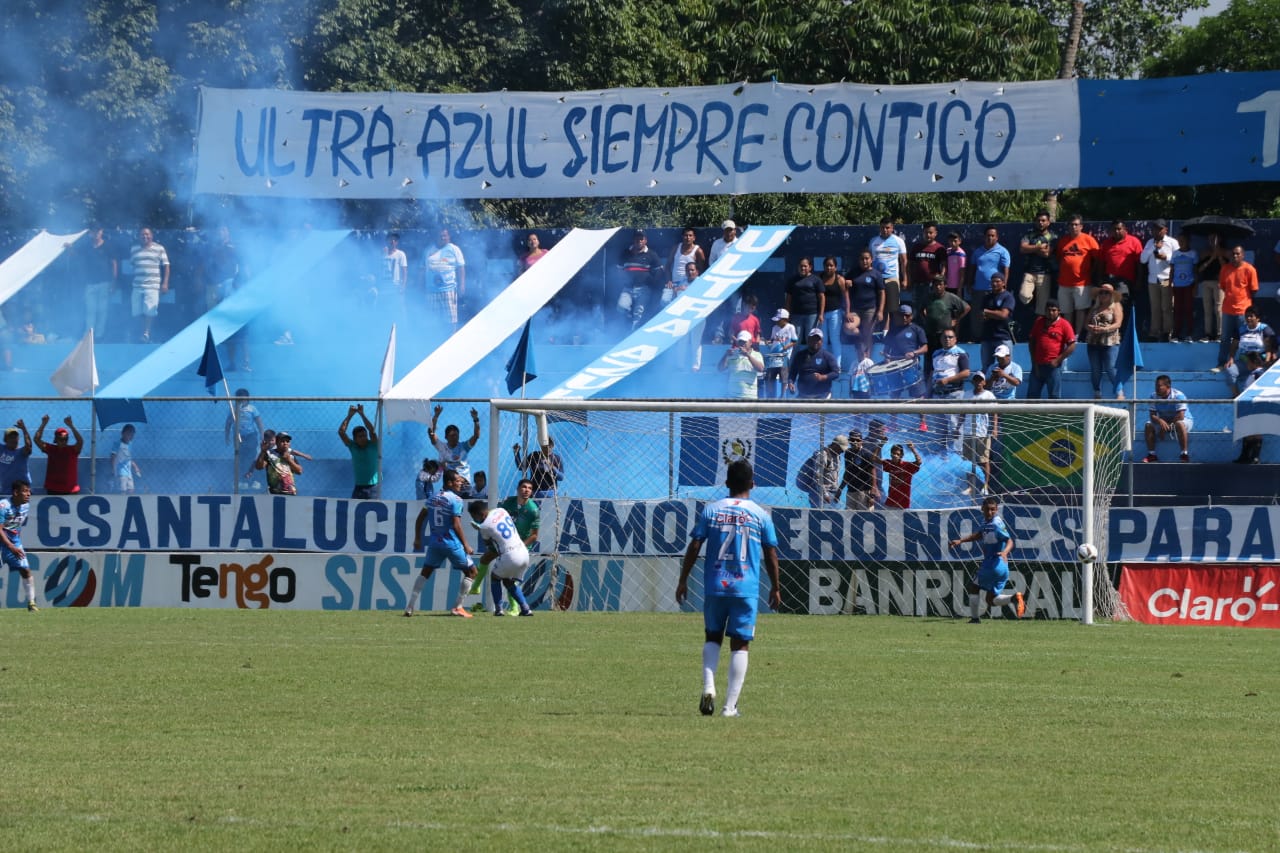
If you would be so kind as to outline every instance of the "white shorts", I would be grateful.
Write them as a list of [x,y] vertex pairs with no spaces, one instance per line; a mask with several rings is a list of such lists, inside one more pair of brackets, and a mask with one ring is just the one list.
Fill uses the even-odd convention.
[[160,293],[159,288],[142,288],[134,287],[131,292],[131,310],[132,316],[144,316],[153,317],[157,316]]
[[490,576],[511,580],[522,580],[525,572],[529,569],[530,559],[527,550],[522,553],[515,551],[499,555],[490,563]]
[[1057,300],[1063,316],[1070,318],[1074,312],[1089,310],[1092,302],[1094,288],[1089,286],[1072,287],[1068,286],[1059,286]]

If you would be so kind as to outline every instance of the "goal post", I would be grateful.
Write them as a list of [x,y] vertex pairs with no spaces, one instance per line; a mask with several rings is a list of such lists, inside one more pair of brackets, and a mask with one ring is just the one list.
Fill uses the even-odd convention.
[[[949,548],[948,541],[969,534],[980,524],[983,495],[995,495],[1015,539],[1009,583],[1028,598],[1028,617],[1116,620],[1125,616],[1107,565],[1109,512],[1133,438],[1128,410],[1085,402],[807,401],[520,400],[495,398],[490,404],[489,455],[490,493],[495,499],[513,494],[521,476],[512,447],[518,446],[522,461],[550,435],[564,463],[564,479],[537,501],[542,517],[539,545],[525,586],[540,606],[582,610],[676,610],[674,591],[680,560],[701,505],[725,496],[724,470],[734,459],[748,459],[756,472],[752,498],[770,512],[778,533],[784,611],[800,613],[888,613],[924,616],[967,616],[966,582],[981,562],[978,544]],[[861,462],[851,474],[839,458],[837,496],[816,489],[808,460],[855,435],[862,437]],[[1080,562],[1078,546],[1094,544],[1099,563]],[[870,458],[889,462],[896,477],[880,467],[859,479]],[[693,589],[684,609],[700,609],[701,589]],[[895,466],[890,451],[897,446],[906,465]],[[899,486],[909,473],[910,499]],[[870,507],[869,491],[880,498]]]

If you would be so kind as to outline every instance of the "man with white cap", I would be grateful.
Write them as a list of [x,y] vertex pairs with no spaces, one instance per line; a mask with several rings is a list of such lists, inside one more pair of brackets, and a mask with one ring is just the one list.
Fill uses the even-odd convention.
[[839,369],[835,358],[823,345],[823,332],[821,328],[815,327],[809,331],[806,347],[796,349],[789,366],[789,378],[788,389],[796,393],[798,397],[808,399],[830,399],[832,384],[839,374]]
[[752,332],[744,329],[738,332],[729,348],[722,357],[718,365],[720,372],[728,372],[728,387],[726,396],[731,399],[756,399],[758,395],[757,387],[758,379],[764,370],[764,358],[755,348]]
[[769,340],[762,348],[765,367],[763,394],[764,398],[781,397],[788,384],[788,365],[798,339],[797,329],[790,321],[789,311],[780,307],[773,317],[773,325]]
[[714,264],[717,260],[737,238],[737,225],[732,219],[726,219],[722,224],[722,236],[713,241],[708,257],[708,264]]
[[1017,387],[1022,384],[1023,372],[1021,366],[1012,360],[1012,349],[1007,343],[1001,343],[995,348],[994,359],[987,368],[986,375],[988,382],[987,388],[998,401],[1015,399]]

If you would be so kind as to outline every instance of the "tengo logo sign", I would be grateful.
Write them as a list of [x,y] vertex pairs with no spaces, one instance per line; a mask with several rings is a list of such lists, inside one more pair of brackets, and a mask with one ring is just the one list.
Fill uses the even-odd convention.
[[1151,624],[1177,624],[1280,628],[1280,568],[1273,566],[1204,565],[1200,566],[1127,566],[1123,568],[1120,589],[1121,597],[1132,619]]

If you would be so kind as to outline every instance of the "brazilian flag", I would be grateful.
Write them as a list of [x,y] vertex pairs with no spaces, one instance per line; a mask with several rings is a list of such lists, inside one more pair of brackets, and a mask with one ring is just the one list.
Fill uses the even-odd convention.
[[[999,433],[1002,450],[999,479],[1005,490],[1024,490],[1047,489],[1079,491],[1083,488],[1084,464],[1086,460],[1084,441],[1084,424],[1079,416],[1051,414],[1021,415],[1000,415]],[[1118,460],[1123,442],[1119,419],[1097,418],[1095,422],[1095,445],[1093,449],[1095,460]],[[1095,461],[1096,488],[1102,489],[1114,486],[1119,474],[1119,464],[1100,465]]]

